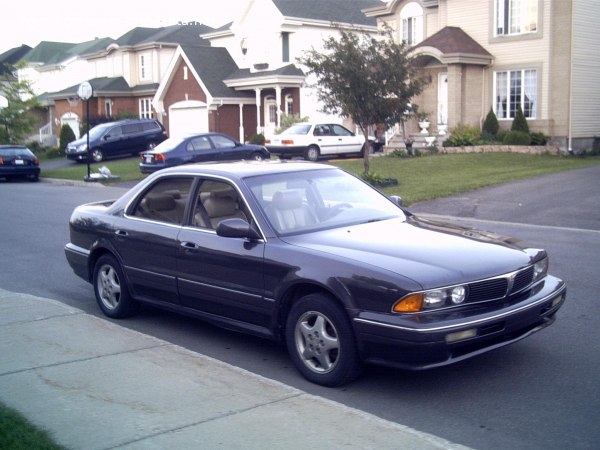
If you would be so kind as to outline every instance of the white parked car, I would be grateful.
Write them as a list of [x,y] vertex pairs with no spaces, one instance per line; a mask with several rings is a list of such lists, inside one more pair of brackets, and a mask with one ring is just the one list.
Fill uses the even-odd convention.
[[294,156],[301,156],[310,161],[316,161],[320,156],[341,155],[362,155],[365,141],[364,136],[355,134],[340,124],[328,123],[297,123],[282,132],[266,140],[265,145],[271,154],[277,155],[281,158],[288,158]]

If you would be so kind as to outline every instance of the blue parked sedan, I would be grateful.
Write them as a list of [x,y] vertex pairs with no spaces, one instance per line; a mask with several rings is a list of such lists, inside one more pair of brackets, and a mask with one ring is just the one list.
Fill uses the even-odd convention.
[[0,176],[7,179],[18,177],[25,177],[32,181],[38,181],[40,172],[39,159],[27,147],[18,145],[0,145]]
[[141,173],[151,173],[164,168],[190,163],[216,161],[231,161],[248,159],[257,160],[270,159],[270,154],[264,146],[250,144],[243,144],[230,137],[220,133],[202,133],[169,138],[150,151],[142,153],[140,167]]

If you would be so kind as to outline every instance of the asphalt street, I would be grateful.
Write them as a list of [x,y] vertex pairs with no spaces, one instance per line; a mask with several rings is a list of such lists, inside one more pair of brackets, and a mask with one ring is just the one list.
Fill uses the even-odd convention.
[[[593,449],[600,440],[600,430],[597,426],[600,400],[600,318],[596,313],[600,279],[597,275],[600,249],[600,164],[589,168],[555,174],[482,189],[460,196],[411,205],[411,211],[518,237],[530,245],[546,248],[551,256],[551,272],[565,280],[568,286],[567,302],[553,326],[519,343],[446,368],[417,373],[370,367],[358,381],[341,389],[326,389],[304,381],[291,366],[285,350],[268,342],[213,327],[191,319],[151,310],[126,321],[113,321],[116,326],[123,327],[240,368],[302,391],[455,443],[478,449]],[[0,255],[0,289],[50,298],[105,320],[98,311],[91,287],[74,276],[65,264],[62,248],[68,239],[67,221],[72,208],[79,203],[117,197],[124,188],[48,183],[0,183],[0,209],[2,216],[3,251]]]

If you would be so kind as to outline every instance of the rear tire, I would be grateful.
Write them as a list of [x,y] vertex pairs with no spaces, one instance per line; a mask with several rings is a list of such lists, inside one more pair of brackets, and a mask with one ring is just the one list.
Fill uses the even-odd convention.
[[305,154],[304,156],[306,160],[310,161],[315,162],[319,159],[320,153],[320,152],[319,148],[315,145],[311,145],[306,149]]
[[98,259],[94,267],[93,280],[93,286],[97,302],[100,308],[105,315],[112,318],[123,318],[131,316],[135,312],[137,304],[131,297],[126,283],[124,274],[120,265],[114,256],[109,254],[105,254]]
[[322,294],[310,294],[297,301],[292,307],[287,318],[285,335],[288,351],[295,366],[305,378],[312,382],[325,386],[333,387],[342,385],[356,378],[361,373],[361,364],[356,347],[354,335],[346,312],[331,298]]

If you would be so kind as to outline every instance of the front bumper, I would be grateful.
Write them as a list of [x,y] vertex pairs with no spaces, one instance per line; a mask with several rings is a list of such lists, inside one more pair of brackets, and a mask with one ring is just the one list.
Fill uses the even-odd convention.
[[[487,308],[484,312],[451,310],[414,315],[400,315],[363,312],[354,318],[354,326],[363,359],[372,363],[411,369],[426,369],[451,364],[518,341],[554,323],[554,315],[564,303],[566,296],[566,287],[563,281],[550,275],[531,288],[527,298],[509,305],[498,305],[495,309]],[[453,341],[464,332],[475,336]]]
[[66,156],[67,158],[71,160],[79,161],[83,161],[87,160],[88,155],[88,151],[79,152],[75,151],[69,152],[67,149]]

